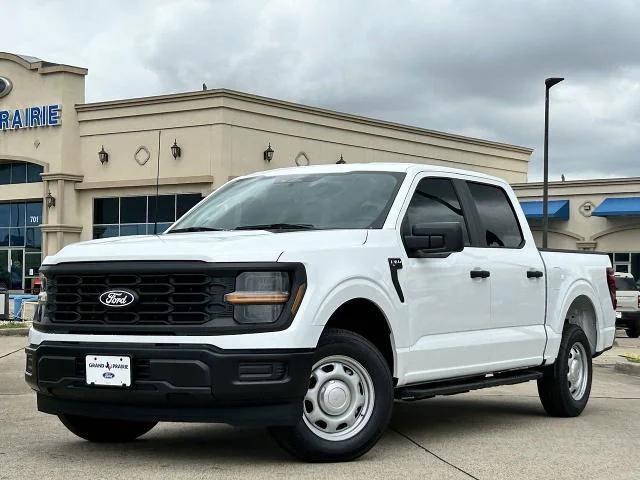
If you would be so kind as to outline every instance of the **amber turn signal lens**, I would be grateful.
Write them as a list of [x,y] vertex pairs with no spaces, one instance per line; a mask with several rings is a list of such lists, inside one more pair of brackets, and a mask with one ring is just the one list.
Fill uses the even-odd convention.
[[285,292],[233,292],[225,295],[225,301],[232,304],[237,305],[260,304],[281,304],[286,303],[289,298],[289,294]]

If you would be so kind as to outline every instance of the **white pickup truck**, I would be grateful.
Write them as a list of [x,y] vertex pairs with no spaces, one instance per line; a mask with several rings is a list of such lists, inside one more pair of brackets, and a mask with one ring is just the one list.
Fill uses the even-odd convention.
[[543,407],[552,416],[569,417],[580,415],[589,399],[593,357],[612,347],[615,330],[615,285],[608,255],[538,250],[512,189],[505,181],[478,173],[433,166],[405,164],[364,164],[303,167],[262,172],[234,179],[201,202],[163,234],[98,240],[71,245],[43,261],[44,288],[26,351],[26,380],[37,393],[38,410],[58,416],[70,431],[90,441],[128,441],[147,433],[158,421],[216,422],[268,427],[281,447],[307,461],[351,460],[367,452],[382,435],[390,419],[394,400],[411,401],[500,385],[536,380]]

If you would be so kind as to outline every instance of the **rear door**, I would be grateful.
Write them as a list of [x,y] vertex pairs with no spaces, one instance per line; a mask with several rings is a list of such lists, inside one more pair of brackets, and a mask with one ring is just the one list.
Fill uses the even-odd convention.
[[542,361],[546,339],[544,323],[545,319],[545,282],[543,261],[530,233],[523,214],[515,208],[517,200],[511,191],[498,183],[487,180],[481,182],[467,181],[467,188],[474,207],[483,249],[488,261],[491,283],[491,339],[490,360],[494,370],[539,365]]

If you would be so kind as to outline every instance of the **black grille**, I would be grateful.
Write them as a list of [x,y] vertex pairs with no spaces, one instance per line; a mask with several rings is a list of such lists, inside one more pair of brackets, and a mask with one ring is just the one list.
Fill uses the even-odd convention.
[[[210,272],[202,271],[182,273],[68,273],[53,275],[48,279],[46,312],[49,322],[56,324],[108,325],[203,325],[218,319],[231,319],[233,315],[232,306],[224,302],[224,295],[233,291],[235,280],[235,272]],[[106,291],[120,288],[135,292],[139,300],[129,307],[118,309],[108,308],[99,302],[100,295]]]

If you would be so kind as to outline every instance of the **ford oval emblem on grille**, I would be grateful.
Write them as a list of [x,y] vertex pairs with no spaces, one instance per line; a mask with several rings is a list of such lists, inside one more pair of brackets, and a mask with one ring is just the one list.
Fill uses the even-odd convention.
[[134,292],[127,290],[120,289],[118,290],[115,289],[106,291],[100,295],[99,299],[100,303],[110,308],[119,308],[126,307],[131,305],[137,301],[137,296]]

